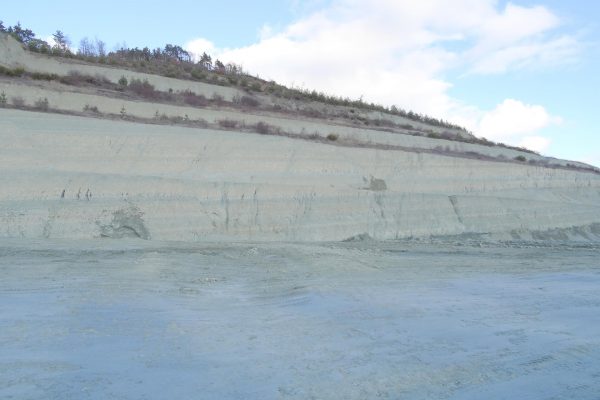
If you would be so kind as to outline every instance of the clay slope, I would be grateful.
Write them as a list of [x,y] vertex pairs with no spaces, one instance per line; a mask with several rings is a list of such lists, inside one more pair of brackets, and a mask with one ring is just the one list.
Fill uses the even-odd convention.
[[[143,239],[197,241],[334,241],[358,238],[392,239],[399,238],[473,234],[509,238],[597,240],[600,235],[600,175],[596,169],[581,163],[548,158],[510,148],[478,144],[460,132],[448,132],[437,126],[426,126],[393,115],[336,107],[327,104],[286,101],[259,93],[250,94],[237,88],[174,79],[30,53],[11,38],[0,36],[0,66],[23,69],[25,75],[0,77],[0,90],[9,100],[0,111],[0,237],[55,238],[134,237]],[[142,98],[114,87],[122,75],[130,79],[144,79],[154,86],[151,98]],[[223,103],[183,104],[177,100],[183,91],[207,98],[217,96]],[[75,85],[55,77],[72,76],[74,70],[78,76],[96,76],[101,85]],[[234,100],[250,95],[256,106],[242,108]],[[388,121],[388,127],[356,125],[356,121]],[[35,78],[35,74],[53,74],[50,80]],[[319,109],[319,117],[305,111]],[[440,134],[456,138],[452,140],[439,138]]]
[[600,223],[600,176],[594,173],[527,165],[401,151],[343,147],[282,137],[203,129],[171,127],[12,110],[0,110],[1,169],[0,184],[0,235],[6,237],[86,238],[95,237],[136,237],[160,240],[204,240],[309,241],[342,240],[363,234],[379,239],[479,233],[521,236],[555,229],[570,229],[581,236],[592,238],[599,233],[594,223]]

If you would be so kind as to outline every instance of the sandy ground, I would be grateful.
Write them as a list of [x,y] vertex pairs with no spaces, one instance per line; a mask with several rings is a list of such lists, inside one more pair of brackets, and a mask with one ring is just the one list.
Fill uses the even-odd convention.
[[341,244],[199,245],[106,241],[73,242],[49,241],[31,242],[3,239],[0,244],[0,398],[7,399],[375,399],[598,399],[600,388],[600,274],[597,245],[538,247],[485,245],[481,247],[448,243],[419,244],[414,242]]

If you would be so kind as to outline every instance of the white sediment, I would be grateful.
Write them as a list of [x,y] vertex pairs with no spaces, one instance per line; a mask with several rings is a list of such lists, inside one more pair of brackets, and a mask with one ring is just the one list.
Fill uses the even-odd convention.
[[160,240],[340,240],[364,233],[379,239],[403,237],[471,233],[501,233],[566,228],[600,222],[600,176],[592,173],[410,152],[341,147],[281,137],[244,133],[161,126],[12,110],[0,110],[1,131],[0,223],[2,236],[80,238],[129,234]]
[[[514,150],[341,126],[322,121],[227,110],[203,109],[112,98],[85,88],[73,89],[60,84],[2,79],[0,87],[9,97],[20,96],[29,104],[44,96],[54,109],[79,113],[86,104],[98,107],[101,111],[115,114],[125,107],[129,116],[151,118],[156,112],[214,122],[227,117],[250,124],[263,121],[291,132],[337,133],[342,141],[352,139],[365,143],[411,147],[412,151],[355,148],[280,137],[237,132],[152,125],[0,108],[0,237],[88,238],[133,236],[161,240],[278,240],[311,241],[342,240],[359,235],[382,239],[462,234],[527,235],[531,232],[575,228],[584,235],[600,235],[595,224],[600,223],[600,174],[499,161],[487,161],[417,152],[436,148],[510,158],[523,153]],[[1,63],[8,66],[24,65],[27,70],[61,74],[76,68],[81,74],[101,74],[115,82],[126,72],[149,81],[159,89],[190,90],[207,95],[216,92],[228,98],[240,94],[239,90],[72,62],[26,52],[8,37],[0,37]],[[558,164],[577,163],[560,160],[551,161]],[[527,154],[528,159],[540,159],[544,157]]]

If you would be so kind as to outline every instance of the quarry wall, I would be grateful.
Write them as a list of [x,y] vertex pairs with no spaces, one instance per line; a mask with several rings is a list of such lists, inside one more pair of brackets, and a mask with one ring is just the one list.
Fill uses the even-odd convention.
[[0,237],[64,238],[135,237],[158,240],[209,241],[338,241],[361,235],[382,239],[473,233],[500,234],[522,233],[587,226],[600,222],[600,176],[592,173],[511,163],[486,161],[411,152],[342,147],[280,137],[243,133],[140,124],[15,110],[0,109],[0,169]]

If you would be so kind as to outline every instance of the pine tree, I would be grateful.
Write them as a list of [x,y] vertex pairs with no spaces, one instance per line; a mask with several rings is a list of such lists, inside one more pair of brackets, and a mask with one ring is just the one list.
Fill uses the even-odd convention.
[[58,30],[52,35],[55,42],[55,46],[53,47],[56,49],[60,52],[65,53],[69,52],[69,49],[70,41],[66,35],[60,30]]

